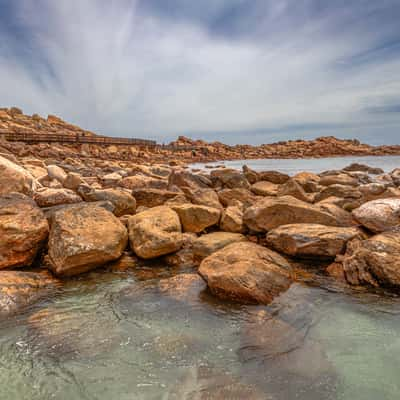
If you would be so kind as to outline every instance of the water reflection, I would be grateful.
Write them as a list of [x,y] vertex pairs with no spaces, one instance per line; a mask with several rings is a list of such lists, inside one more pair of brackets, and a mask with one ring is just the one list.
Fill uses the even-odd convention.
[[398,298],[385,296],[378,292],[373,293],[342,289],[327,278],[319,277],[295,285],[268,306],[244,306],[219,301],[209,294],[192,270],[179,271],[151,265],[117,273],[98,271],[67,282],[58,296],[48,299],[26,313],[0,324],[0,399],[161,399],[301,399],[399,399],[400,322],[397,318],[400,303]]

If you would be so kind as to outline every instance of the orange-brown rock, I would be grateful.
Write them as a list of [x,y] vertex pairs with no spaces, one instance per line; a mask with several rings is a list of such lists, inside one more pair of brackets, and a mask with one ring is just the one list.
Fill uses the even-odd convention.
[[243,235],[239,233],[223,232],[215,232],[211,233],[202,235],[196,239],[193,243],[193,248],[194,256],[198,259],[202,259],[219,250],[233,243],[247,241],[247,238]]
[[246,210],[243,217],[245,223],[252,231],[259,232],[265,232],[283,225],[299,223],[315,223],[330,226],[347,226],[349,222],[341,219],[318,206],[307,203],[290,196],[272,198],[265,198]]
[[47,238],[49,230],[48,222],[43,213],[37,206],[33,200],[19,193],[14,193],[0,197],[0,269],[14,267],[30,266]]
[[40,186],[36,179],[25,169],[19,165],[14,163],[8,159],[0,156],[0,195],[9,194],[7,193],[15,192],[24,193],[22,194],[30,195]]
[[183,237],[181,231],[181,225],[178,214],[170,208],[166,206],[160,206],[149,209],[129,218],[128,224],[130,245],[133,251],[140,257],[146,259],[154,258],[174,252],[180,249],[183,244]]
[[287,290],[293,281],[291,267],[287,260],[274,251],[253,243],[247,242],[230,244],[203,260],[199,268],[199,273],[205,280],[209,288],[213,294],[221,298],[247,303],[257,303],[266,304],[272,301],[274,297]]
[[49,239],[49,250],[50,268],[56,275],[63,276],[70,276],[79,274],[96,268],[119,258],[125,249],[128,241],[128,236],[127,231],[123,224],[111,213],[103,208],[87,204],[88,205],[70,207],[62,209],[54,213],[51,220],[51,227]]
[[340,254],[344,254],[346,250],[347,241],[357,238],[367,238],[358,228],[352,227],[332,227],[316,224],[291,224],[289,225],[284,225],[270,231],[267,235],[267,244],[271,246],[277,251],[290,256],[303,257],[320,257],[333,258]]
[[176,205],[171,207],[179,216],[184,233],[185,232],[191,232],[198,233],[202,232],[207,228],[212,226],[218,224],[221,216],[221,211],[216,208],[197,205],[188,203],[189,204]]
[[397,229],[393,231],[387,231],[362,241],[356,240],[350,247],[343,260],[343,267],[346,279],[350,283],[356,285],[364,284],[375,286],[400,287],[400,233]]
[[60,188],[61,189],[51,188],[41,188],[36,191],[33,197],[35,201],[39,207],[50,207],[65,204],[72,204],[82,202],[82,198],[73,191],[68,189]]
[[356,220],[364,226],[373,232],[378,233],[386,231],[398,226],[400,226],[400,198],[388,198],[386,199],[376,200],[365,203],[353,211],[353,215]]

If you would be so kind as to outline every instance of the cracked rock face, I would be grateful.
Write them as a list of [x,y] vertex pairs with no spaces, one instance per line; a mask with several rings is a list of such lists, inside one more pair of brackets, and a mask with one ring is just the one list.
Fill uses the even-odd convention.
[[79,274],[88,271],[117,259],[121,256],[126,247],[128,240],[128,236],[127,231],[123,224],[111,213],[103,208],[89,205],[85,205],[62,209],[54,213],[51,220],[51,228],[49,240],[49,246],[50,268],[56,275],[63,276],[70,276]]

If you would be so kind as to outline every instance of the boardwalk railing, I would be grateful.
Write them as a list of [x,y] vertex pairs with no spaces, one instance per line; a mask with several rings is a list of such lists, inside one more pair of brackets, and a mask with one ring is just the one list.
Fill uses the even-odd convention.
[[123,146],[121,145],[155,148],[163,150],[180,151],[190,151],[198,149],[194,146],[183,146],[161,145],[155,141],[151,140],[132,138],[109,137],[96,135],[96,136],[85,135],[79,133],[75,134],[65,134],[43,133],[39,134],[30,132],[8,132],[0,131],[0,136],[8,141],[31,143],[70,143],[72,144],[76,143],[81,144],[85,143],[90,144]]

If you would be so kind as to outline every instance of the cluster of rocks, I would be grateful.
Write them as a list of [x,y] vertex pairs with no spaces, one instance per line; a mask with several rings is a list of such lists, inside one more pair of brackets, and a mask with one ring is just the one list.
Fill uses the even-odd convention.
[[[196,268],[212,293],[221,298],[247,303],[267,303],[284,291],[296,280],[295,261],[304,259],[319,263],[322,271],[352,285],[367,285],[397,288],[400,284],[400,169],[387,174],[381,170],[354,164],[342,170],[315,174],[303,172],[291,177],[276,171],[256,172],[245,166],[242,171],[225,168],[195,172],[183,167],[158,164],[150,166],[100,161],[96,164],[71,159],[46,161],[35,158],[3,154],[0,158],[0,280],[0,302],[13,312],[19,303],[26,304],[36,300],[41,293],[62,284],[60,279],[77,275],[102,266],[135,267],[137,260],[158,259],[167,266]],[[19,270],[36,267],[34,271]]]
[[[53,159],[62,160],[69,158],[81,159],[83,157],[88,160],[123,160],[142,164],[169,161],[173,164],[239,159],[274,158],[308,158],[335,156],[358,155],[389,155],[400,154],[400,146],[372,146],[363,144],[356,140],[344,140],[333,137],[321,137],[314,140],[294,140],[256,146],[248,145],[238,145],[232,146],[217,142],[210,143],[202,140],[195,140],[181,136],[175,141],[170,143],[168,147],[159,146],[147,148],[134,145],[101,145],[90,143],[58,143],[0,142],[0,153],[7,152],[23,157],[28,156],[45,160]],[[13,107],[0,109],[0,139],[3,134],[29,134],[37,136],[43,134],[54,134],[67,137],[84,136],[96,136],[94,133],[64,121],[60,118],[52,115],[43,118],[37,114],[30,116],[23,114],[22,110]]]

